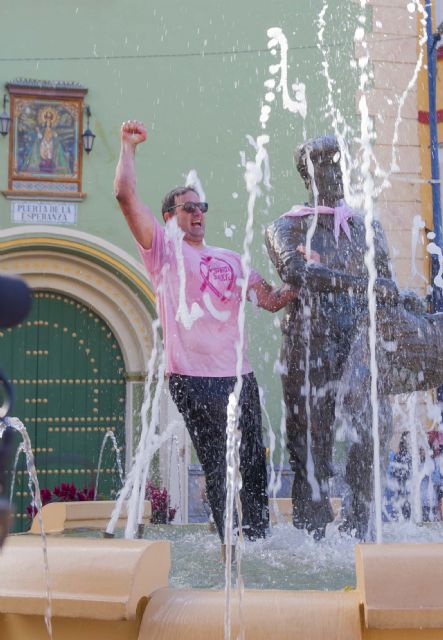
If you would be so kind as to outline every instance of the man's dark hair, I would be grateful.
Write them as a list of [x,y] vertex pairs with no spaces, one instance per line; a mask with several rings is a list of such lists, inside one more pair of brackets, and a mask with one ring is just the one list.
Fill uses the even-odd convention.
[[191,186],[180,186],[182,187],[177,187],[172,190],[165,195],[162,201],[162,211],[163,219],[165,213],[172,207],[176,204],[176,197],[184,194],[190,191],[194,192],[198,197],[199,195],[195,188]]

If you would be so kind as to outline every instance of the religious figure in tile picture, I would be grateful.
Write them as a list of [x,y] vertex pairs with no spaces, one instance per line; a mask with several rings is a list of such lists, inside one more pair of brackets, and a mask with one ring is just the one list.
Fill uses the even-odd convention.
[[16,165],[19,173],[31,176],[67,176],[74,175],[77,171],[77,147],[78,135],[75,105],[53,102],[53,104],[36,101],[23,101],[18,103]]

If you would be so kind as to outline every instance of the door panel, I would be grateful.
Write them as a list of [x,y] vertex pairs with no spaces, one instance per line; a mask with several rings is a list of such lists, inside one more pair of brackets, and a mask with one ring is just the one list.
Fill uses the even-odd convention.
[[[35,456],[40,486],[52,489],[61,483],[74,483],[78,489],[94,487],[101,444],[108,429],[113,430],[119,446],[121,459],[124,463],[125,413],[125,390],[124,365],[121,350],[109,326],[96,314],[78,301],[61,294],[44,291],[35,291],[32,312],[26,320],[15,328],[0,332],[0,362],[15,386],[16,398],[13,414],[22,420],[30,436]],[[23,454],[18,463],[14,494],[16,512],[15,531],[26,530],[28,522],[27,507],[31,500]],[[101,467],[99,495],[104,498],[113,498],[120,487],[116,456],[109,438],[106,444]]]

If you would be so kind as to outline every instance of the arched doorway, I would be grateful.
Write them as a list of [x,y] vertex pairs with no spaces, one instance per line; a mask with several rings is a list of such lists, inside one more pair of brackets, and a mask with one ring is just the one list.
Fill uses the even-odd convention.
[[[86,306],[73,298],[53,291],[35,290],[33,294],[34,302],[30,316],[21,324],[12,329],[0,332],[0,349],[4,368],[12,380],[16,391],[16,400],[13,413],[24,423],[32,442],[40,485],[51,489],[64,483],[74,484],[78,489],[94,487],[101,444],[107,431],[112,431],[121,449],[120,455],[124,464],[125,422],[125,374],[122,354],[114,334],[104,320]],[[28,516],[26,508],[31,502],[25,463],[21,458],[18,465],[13,499],[16,510],[16,531],[26,528]],[[102,458],[99,494],[108,499],[114,497],[120,486],[120,481],[115,452],[108,445]]]
[[[115,427],[119,446],[125,448],[121,463],[129,469],[140,420],[139,408],[141,404],[146,368],[152,347],[152,322],[155,315],[152,296],[141,265],[116,247],[84,233],[71,231],[69,238],[59,233],[29,236],[25,229],[0,232],[0,268],[5,272],[21,274],[35,292],[34,308],[30,317],[0,338],[0,363],[14,381],[18,397],[14,412],[30,429],[37,460],[40,485],[51,487],[62,481],[74,483],[82,488],[94,476],[101,442],[108,426]],[[115,459],[108,441],[106,449],[110,454],[102,465],[99,492],[109,498],[118,487]],[[17,495],[17,523],[26,522],[25,508],[30,501],[30,495]],[[20,476],[16,491],[29,494],[26,478],[21,485]]]

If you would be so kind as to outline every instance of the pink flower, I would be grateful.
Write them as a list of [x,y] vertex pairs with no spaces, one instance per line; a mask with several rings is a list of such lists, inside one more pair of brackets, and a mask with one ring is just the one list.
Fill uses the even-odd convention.
[[[40,491],[40,495],[42,506],[51,502],[52,498],[52,494],[51,490],[43,487]],[[34,518],[37,513],[37,508],[33,502],[25,508],[30,518]]]
[[42,505],[44,505],[52,501],[52,494],[51,490],[46,488],[42,488],[40,492],[41,497]]
[[[42,488],[40,491],[42,505],[48,504],[52,501],[57,502],[90,501],[94,500],[94,488],[85,486],[80,490],[72,483],[61,483],[60,485],[55,487],[52,492],[49,488]],[[31,519],[37,514],[37,509],[33,502],[25,508]]]
[[151,523],[166,524],[172,521],[175,517],[176,509],[170,507],[170,503],[168,493],[166,488],[161,489],[149,481],[146,488],[146,499],[150,500],[151,504]]

